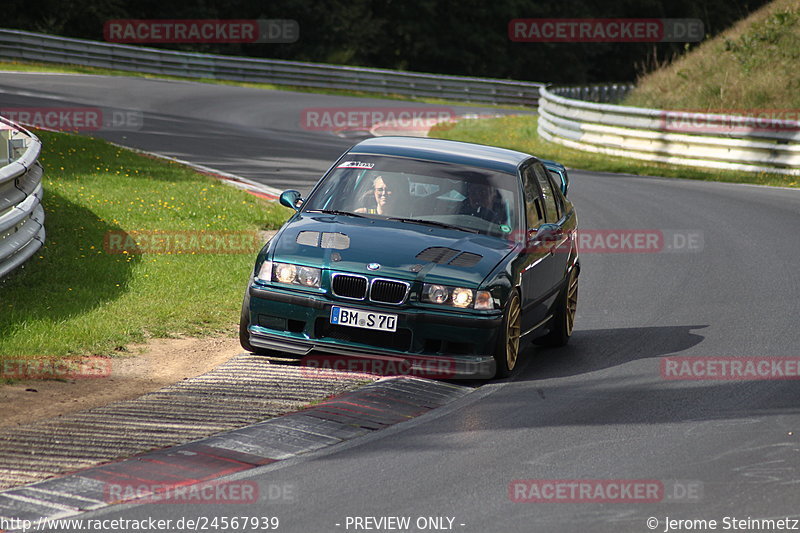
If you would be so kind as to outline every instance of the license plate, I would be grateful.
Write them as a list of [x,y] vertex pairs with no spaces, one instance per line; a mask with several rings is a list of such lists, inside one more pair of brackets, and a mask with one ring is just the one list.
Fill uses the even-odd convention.
[[395,332],[397,327],[397,315],[391,314],[379,313],[356,309],[333,306],[331,310],[330,323],[333,324],[360,328],[380,331]]

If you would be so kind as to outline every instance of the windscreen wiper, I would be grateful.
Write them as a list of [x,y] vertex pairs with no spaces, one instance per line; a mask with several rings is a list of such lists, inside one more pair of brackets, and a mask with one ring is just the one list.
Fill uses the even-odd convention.
[[425,225],[429,225],[447,229],[451,229],[473,233],[477,234],[481,233],[477,230],[472,228],[467,228],[437,221],[428,220],[424,219],[404,218],[399,218],[389,217],[389,220],[394,220],[403,222],[414,223]]
[[344,215],[362,218],[367,218],[363,214],[340,210],[313,210],[309,212],[318,212],[326,214]]

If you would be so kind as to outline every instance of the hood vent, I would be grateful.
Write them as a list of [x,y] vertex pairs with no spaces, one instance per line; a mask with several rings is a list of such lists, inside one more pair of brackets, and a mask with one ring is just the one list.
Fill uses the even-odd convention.
[[474,266],[482,260],[483,256],[478,254],[467,252],[463,252],[445,247],[430,247],[419,253],[416,258],[423,261],[439,264],[448,264],[455,267],[464,267],[466,268]]
[[423,261],[441,264],[446,263],[457,255],[460,251],[445,247],[429,247],[418,254],[416,258]]
[[297,236],[296,240],[297,244],[316,247],[320,245],[319,244],[320,232],[312,231],[301,231]]
[[350,238],[346,234],[338,233],[331,233],[327,232],[322,234],[321,243],[321,248],[329,248],[341,250],[348,249],[350,245]]
[[297,236],[296,243],[307,246],[343,250],[349,248],[350,244],[350,238],[346,234],[329,232],[322,233],[314,231],[301,231]]
[[461,267],[471,267],[477,265],[483,257],[482,255],[467,252],[463,252],[449,262],[450,266]]

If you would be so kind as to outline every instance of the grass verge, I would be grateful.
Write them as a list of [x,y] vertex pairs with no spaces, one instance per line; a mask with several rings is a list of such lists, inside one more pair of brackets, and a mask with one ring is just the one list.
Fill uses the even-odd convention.
[[497,146],[533,154],[541,158],[555,160],[569,167],[587,170],[633,174],[682,178],[711,181],[797,187],[799,177],[764,173],[752,173],[698,169],[692,167],[655,163],[580,151],[549,142],[538,136],[537,129],[537,116],[510,116],[494,119],[464,120],[454,124],[441,124],[434,127],[428,136]]
[[0,282],[0,357],[40,358],[73,355],[108,355],[148,338],[208,334],[229,330],[237,322],[243,291],[261,241],[257,230],[277,228],[289,215],[290,210],[221,183],[177,163],[154,159],[93,138],[61,133],[37,132],[44,145],[40,160],[45,168],[44,178],[47,244],[22,268]]

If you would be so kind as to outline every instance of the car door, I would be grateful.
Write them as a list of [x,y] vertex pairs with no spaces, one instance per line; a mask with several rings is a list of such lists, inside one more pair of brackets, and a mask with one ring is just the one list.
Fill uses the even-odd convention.
[[544,246],[536,237],[539,228],[546,223],[546,211],[545,202],[534,167],[537,162],[534,160],[520,168],[525,204],[525,227],[524,238],[526,244],[518,259],[520,263],[520,293],[523,311],[521,321],[522,332],[525,333],[541,323],[546,318],[548,308],[547,301],[553,285],[554,259],[548,246]]
[[554,182],[552,176],[542,164],[537,162],[533,167],[542,195],[544,204],[546,223],[558,226],[549,233],[548,244],[553,259],[547,262],[548,270],[547,274],[551,281],[551,291],[557,292],[565,275],[570,254],[570,236],[564,226],[565,222],[564,203],[560,190]]

